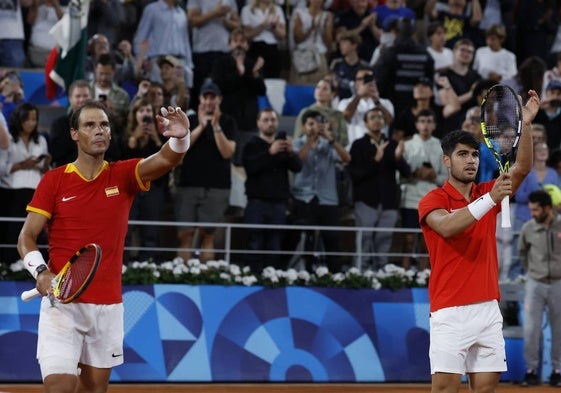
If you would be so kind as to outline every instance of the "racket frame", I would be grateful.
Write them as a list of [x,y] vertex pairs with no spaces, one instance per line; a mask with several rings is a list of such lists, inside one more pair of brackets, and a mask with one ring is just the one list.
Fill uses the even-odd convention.
[[[510,167],[510,162],[514,151],[517,147],[521,136],[522,124],[522,108],[518,96],[511,87],[503,84],[495,84],[488,90],[481,103],[480,125],[486,146],[491,151],[496,162],[500,173],[505,173],[509,171]],[[506,155],[496,151],[494,146],[487,131],[486,116],[485,106],[492,92],[493,92],[499,89],[507,90],[515,99],[513,100],[515,103],[518,115],[516,123],[516,134],[515,139],[505,162],[501,159]],[[510,211],[510,206],[509,197],[505,196],[501,202],[501,228],[511,228]]]
[[[93,243],[89,243],[76,252],[68,261],[59,272],[51,281],[52,291],[49,295],[51,302],[55,301],[64,304],[69,303],[77,299],[82,294],[92,281],[94,277],[101,260],[102,250],[98,244]],[[60,291],[68,273],[71,267],[79,258],[82,254],[94,248],[95,256],[94,262],[85,280],[76,291],[65,298],[62,298]],[[27,301],[40,295],[39,291],[35,288],[23,292],[21,295],[22,300]]]

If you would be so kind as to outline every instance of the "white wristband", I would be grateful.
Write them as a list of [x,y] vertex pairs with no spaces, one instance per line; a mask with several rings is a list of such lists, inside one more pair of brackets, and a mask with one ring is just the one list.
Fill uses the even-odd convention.
[[38,274],[37,272],[37,268],[42,265],[47,266],[42,255],[39,251],[35,250],[28,253],[24,256],[23,262],[25,269],[32,275],[35,280]]
[[169,140],[169,146],[171,149],[173,151],[180,154],[184,153],[189,149],[190,145],[190,132],[188,132],[187,135],[181,138],[171,137]]
[[476,220],[480,220],[485,214],[493,208],[496,204],[492,199],[489,193],[485,194],[469,204],[467,207],[470,212]]

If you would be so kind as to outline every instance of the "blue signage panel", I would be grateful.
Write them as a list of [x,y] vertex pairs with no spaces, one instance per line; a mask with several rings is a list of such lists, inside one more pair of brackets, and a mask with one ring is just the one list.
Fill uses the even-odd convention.
[[[429,307],[426,289],[381,290],[293,287],[270,289],[259,287],[227,286],[160,285],[124,286],[125,326],[125,364],[115,368],[111,377],[112,381],[195,382],[227,381],[236,382],[426,382],[431,379],[428,357],[429,333]],[[18,296],[29,287],[29,282],[0,282],[0,381],[40,381],[40,372],[35,358],[39,300],[23,303]]]

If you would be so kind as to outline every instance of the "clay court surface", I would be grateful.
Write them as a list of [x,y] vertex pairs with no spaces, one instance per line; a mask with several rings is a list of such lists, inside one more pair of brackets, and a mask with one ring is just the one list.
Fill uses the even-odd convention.
[[[430,386],[426,384],[248,384],[237,383],[233,384],[111,384],[108,393],[143,393],[154,392],[177,393],[283,393],[384,393],[396,393],[400,392],[413,393],[430,392]],[[526,388],[508,383],[499,386],[496,393],[513,393],[517,392],[536,393],[561,391],[561,389],[552,388],[547,385],[538,387]],[[43,391],[40,385],[30,385],[18,384],[4,385],[0,384],[0,393],[39,393]],[[461,392],[468,392],[467,386],[463,386]]]

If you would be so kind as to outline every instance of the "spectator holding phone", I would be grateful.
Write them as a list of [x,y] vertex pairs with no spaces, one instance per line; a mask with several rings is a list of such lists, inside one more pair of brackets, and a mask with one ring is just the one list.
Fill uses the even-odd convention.
[[[339,226],[339,201],[336,180],[336,166],[338,162],[348,163],[352,159],[347,151],[332,135],[329,122],[326,122],[320,112],[315,110],[308,110],[302,117],[304,135],[294,140],[294,149],[303,164],[302,170],[294,175],[292,186],[294,223],[300,225]],[[339,234],[333,231],[320,231],[324,250],[328,252],[339,252]],[[339,271],[341,267],[337,256],[327,256],[324,262],[333,273]],[[313,250],[314,239],[311,233],[306,233],[305,248],[308,252]],[[311,268],[312,261],[306,257],[306,267]]]
[[[349,166],[353,187],[353,192],[355,223],[357,227],[368,227],[393,228],[398,220],[399,194],[399,186],[396,179],[397,170],[404,179],[410,176],[410,167],[403,158],[404,140],[398,141],[388,139],[382,132],[385,125],[384,111],[377,106],[368,110],[364,115],[366,133],[352,143],[350,151],[351,159]],[[380,255],[369,255],[362,258],[361,265],[365,268],[370,267],[378,269],[388,262],[387,254],[391,248],[392,232],[362,232],[362,251],[369,253],[375,253]],[[373,190],[385,190],[380,193]]]
[[314,96],[315,102],[311,105],[302,109],[296,118],[293,135],[296,139],[303,134],[302,116],[309,110],[319,111],[326,121],[330,123],[330,129],[333,136],[337,142],[344,146],[348,145],[348,128],[347,123],[341,111],[332,107],[332,103],[337,95],[337,88],[329,79],[324,78],[317,82],[314,92]]
[[[237,125],[234,119],[220,110],[220,104],[222,100],[222,93],[218,86],[212,81],[208,81],[200,88],[199,105],[197,114],[189,116],[191,127],[191,147],[188,155],[184,158],[181,166],[177,168],[175,203],[177,221],[214,223],[222,221],[229,202],[231,183],[231,159],[236,148]],[[202,262],[214,259],[214,251],[215,227],[210,227],[198,227],[200,242],[200,258]],[[178,230],[179,247],[183,249],[177,254],[185,260],[190,259],[196,246],[194,242],[197,228],[181,226]]]
[[116,70],[116,64],[114,58],[109,54],[102,54],[97,59],[95,63],[94,74],[94,80],[91,84],[92,96],[104,104],[108,111],[114,130],[118,133],[125,128],[126,120],[129,109],[130,101],[128,93],[114,82]]
[[[8,148],[0,153],[3,157],[0,161],[0,187],[2,191],[3,199],[2,204],[7,208],[5,212],[7,216],[16,217],[26,217],[26,205],[30,201],[37,186],[44,173],[50,168],[51,157],[48,151],[46,138],[40,134],[37,127],[39,114],[38,108],[33,103],[22,103],[11,114],[9,126],[10,139]],[[7,225],[7,243],[15,245],[22,223],[14,222]],[[4,254],[5,262],[14,262],[19,259],[17,250],[11,249]]]
[[23,86],[19,73],[15,70],[10,70],[3,75],[0,79],[0,109],[1,109],[5,119],[9,122],[11,113],[17,106],[25,101]]
[[[159,151],[165,141],[157,129],[153,107],[149,101],[143,98],[135,101],[128,115],[127,127],[125,132],[126,140],[124,144],[124,158],[145,158]],[[152,181],[149,191],[136,195],[129,216],[129,220],[145,220],[160,221],[163,217],[168,191],[169,175],[164,175]],[[127,245],[131,245],[133,232],[137,231],[139,246],[149,248],[159,247],[160,242],[160,230],[158,226],[150,225],[141,225],[136,227],[130,225],[126,240]],[[159,255],[157,251],[141,250],[136,255],[138,261],[145,261],[150,259],[158,260]],[[132,255],[126,255],[125,261],[130,259]]]
[[[278,131],[278,116],[272,108],[264,108],[258,113],[257,122],[259,134],[252,136],[244,147],[242,157],[244,166],[247,176],[245,184],[245,190],[247,197],[247,203],[244,216],[245,223],[252,224],[287,225],[288,200],[290,195],[289,172],[296,173],[302,169],[302,163],[299,157],[294,153],[292,139],[288,138],[285,131]],[[282,249],[283,230],[257,228],[248,230],[248,249],[252,251],[266,250],[271,251],[278,251]],[[281,269],[281,256],[277,253],[271,254],[248,254],[245,261],[251,266],[254,272],[259,273],[266,265]]]
[[542,102],[542,105],[540,110],[536,116],[535,122],[545,126],[547,137],[547,144],[550,150],[558,149],[561,145],[561,81],[557,80],[553,80],[546,85],[545,94],[545,98]]
[[394,107],[391,101],[388,99],[380,97],[373,71],[369,68],[360,69],[356,72],[354,84],[354,93],[352,97],[340,101],[338,105],[338,109],[343,112],[345,120],[349,123],[348,130],[348,140],[349,146],[357,139],[361,138],[365,133],[365,127],[364,116],[366,112],[375,107],[379,108],[383,112],[384,120],[384,128],[381,130],[385,137],[389,137],[389,127],[392,123],[394,119]]

